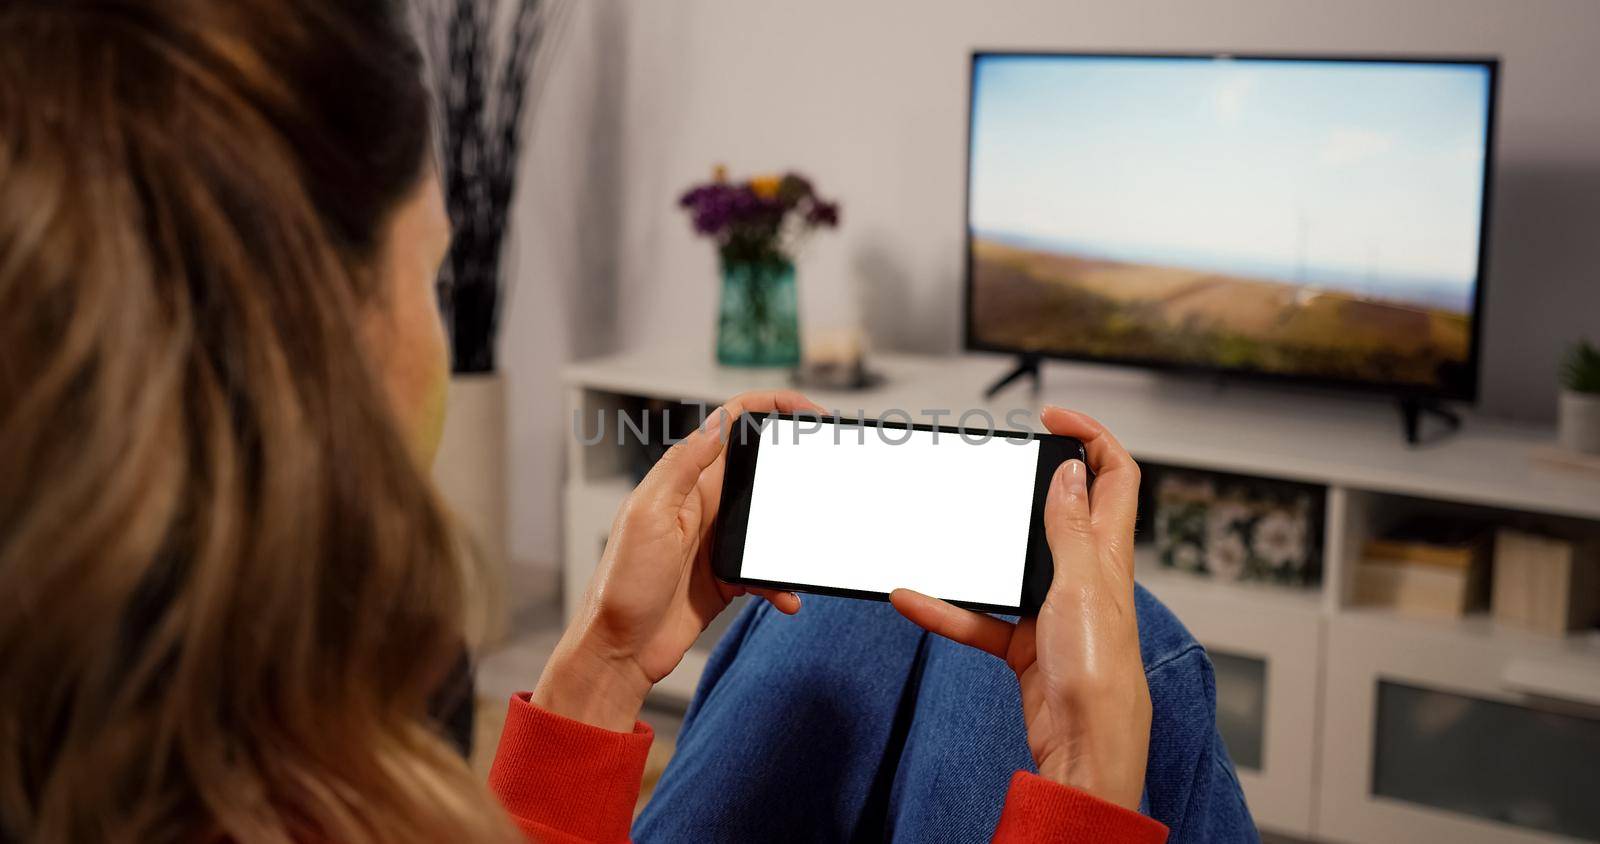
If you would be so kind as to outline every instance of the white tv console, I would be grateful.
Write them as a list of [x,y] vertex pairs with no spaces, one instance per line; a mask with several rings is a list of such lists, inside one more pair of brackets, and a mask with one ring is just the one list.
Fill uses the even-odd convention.
[[[1433,706],[1487,706],[1514,719],[1577,718],[1561,723],[1600,730],[1600,636],[1593,631],[1557,639],[1501,628],[1482,615],[1451,623],[1415,620],[1351,604],[1353,572],[1364,540],[1399,519],[1420,512],[1462,513],[1600,532],[1600,477],[1541,465],[1529,453],[1551,441],[1549,430],[1469,417],[1462,431],[1433,445],[1406,447],[1394,407],[1390,403],[1172,380],[1140,371],[1047,363],[1038,395],[1018,385],[985,402],[982,390],[1011,365],[1001,357],[881,355],[871,363],[887,377],[883,386],[864,392],[807,391],[814,400],[846,416],[876,417],[894,409],[949,425],[969,409],[982,409],[1001,422],[1017,408],[1034,420],[1042,402],[1077,408],[1098,417],[1142,462],[1312,483],[1326,488],[1324,576],[1319,588],[1221,582],[1164,569],[1142,551],[1138,579],[1170,607],[1212,652],[1244,658],[1259,668],[1239,689],[1218,670],[1219,707],[1241,701],[1259,722],[1260,766],[1238,770],[1254,816],[1264,829],[1310,838],[1356,841],[1550,842],[1576,840],[1539,830],[1519,816],[1496,821],[1377,793],[1376,767],[1385,753],[1379,698],[1382,689],[1420,689],[1432,694]],[[790,386],[784,371],[721,368],[699,348],[640,350],[577,363],[566,368],[568,460],[564,497],[564,597],[569,615],[588,581],[618,505],[631,489],[630,452],[612,435],[585,446],[570,426],[579,412],[591,434],[596,413],[610,413],[638,398],[716,404],[744,390]],[[709,635],[657,692],[685,702],[692,693],[712,641]],[[1538,763],[1578,772],[1578,791],[1600,796],[1600,760],[1556,756]]]

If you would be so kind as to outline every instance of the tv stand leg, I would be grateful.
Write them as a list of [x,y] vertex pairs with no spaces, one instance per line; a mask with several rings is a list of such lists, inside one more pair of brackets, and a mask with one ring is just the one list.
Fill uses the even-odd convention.
[[1435,416],[1445,423],[1447,434],[1458,431],[1461,425],[1461,417],[1436,400],[1416,397],[1402,397],[1399,402],[1407,444],[1415,446],[1421,443],[1420,431],[1421,419],[1425,414]]
[[1015,367],[992,385],[985,392],[985,399],[992,399],[1003,389],[1012,383],[1024,377],[1030,377],[1032,382],[1031,391],[1033,395],[1037,395],[1039,391],[1041,358],[1037,355],[1031,354],[1024,354],[1019,357]]

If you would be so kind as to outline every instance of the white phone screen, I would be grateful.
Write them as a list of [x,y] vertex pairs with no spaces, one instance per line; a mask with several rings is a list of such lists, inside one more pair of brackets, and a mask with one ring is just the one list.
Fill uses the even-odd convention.
[[978,443],[976,431],[966,439],[952,432],[908,430],[769,418],[765,420],[756,457],[741,573],[743,578],[877,592],[907,587],[939,598],[1000,606],[1018,606],[1021,598],[1040,441],[993,437]]

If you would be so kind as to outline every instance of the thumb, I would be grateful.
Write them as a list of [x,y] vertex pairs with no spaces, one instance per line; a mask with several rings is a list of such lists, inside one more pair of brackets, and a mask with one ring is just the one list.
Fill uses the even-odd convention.
[[1093,542],[1085,463],[1073,458],[1058,466],[1047,494],[1044,516],[1047,541],[1053,556],[1060,563],[1065,563],[1092,549]]

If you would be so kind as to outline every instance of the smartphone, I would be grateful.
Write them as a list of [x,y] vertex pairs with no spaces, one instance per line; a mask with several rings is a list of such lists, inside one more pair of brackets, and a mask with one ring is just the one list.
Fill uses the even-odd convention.
[[1054,569],[1042,521],[1047,489],[1057,467],[1068,459],[1086,459],[1080,440],[1056,435],[766,412],[743,415],[729,426],[723,487],[712,552],[713,572],[727,583],[884,601],[894,588],[910,588],[973,610],[1021,615],[1037,613],[1051,582]]

